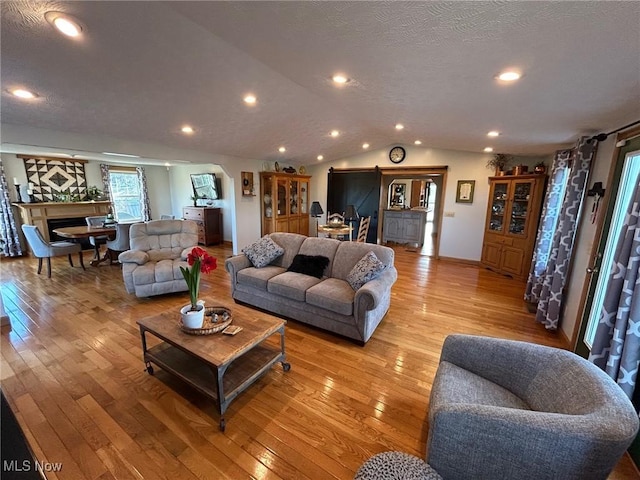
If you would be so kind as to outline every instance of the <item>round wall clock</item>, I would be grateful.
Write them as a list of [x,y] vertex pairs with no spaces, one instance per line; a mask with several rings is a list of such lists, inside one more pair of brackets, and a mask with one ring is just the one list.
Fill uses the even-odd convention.
[[405,159],[406,153],[404,148],[400,146],[396,146],[391,149],[389,153],[389,157],[390,161],[397,164],[401,162]]

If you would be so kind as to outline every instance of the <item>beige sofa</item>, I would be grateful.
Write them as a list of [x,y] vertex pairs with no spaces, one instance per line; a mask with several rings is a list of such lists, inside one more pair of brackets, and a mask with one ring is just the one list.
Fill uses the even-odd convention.
[[[352,242],[342,242],[334,239],[311,237],[289,233],[273,233],[268,236],[284,249],[284,254],[262,268],[253,267],[248,257],[243,254],[227,258],[225,265],[231,276],[231,292],[235,300],[348,337],[363,343],[367,342],[385,315],[390,305],[391,288],[397,278],[397,272],[394,266],[394,250],[380,245]],[[386,267],[378,277],[366,283],[355,292],[346,279],[352,269],[367,252],[373,252]],[[328,257],[330,263],[324,270],[324,275],[319,278],[287,270],[297,254]]]
[[133,224],[130,229],[130,249],[120,254],[118,259],[122,265],[123,275],[126,291],[140,297],[145,297],[175,292],[188,291],[187,285],[180,270],[180,266],[187,267],[186,258],[191,249],[198,245],[198,227],[195,222],[186,220],[156,220],[143,223]]

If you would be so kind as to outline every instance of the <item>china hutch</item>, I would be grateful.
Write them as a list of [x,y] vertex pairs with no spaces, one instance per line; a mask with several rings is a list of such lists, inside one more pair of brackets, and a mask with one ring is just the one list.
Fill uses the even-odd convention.
[[530,268],[540,215],[547,175],[519,175],[517,176],[502,176],[489,178],[490,186],[488,207],[481,261],[482,265],[492,270],[523,280],[527,278]]
[[309,192],[311,176],[305,175],[290,174],[281,172],[260,172],[261,223],[261,234],[265,235],[274,232],[284,232],[297,233],[305,235],[309,235]]

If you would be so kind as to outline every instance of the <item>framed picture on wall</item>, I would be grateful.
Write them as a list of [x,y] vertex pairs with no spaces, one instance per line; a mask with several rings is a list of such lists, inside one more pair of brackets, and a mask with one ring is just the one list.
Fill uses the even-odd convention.
[[475,186],[475,180],[460,180],[457,182],[456,199],[456,203],[473,203],[474,190]]

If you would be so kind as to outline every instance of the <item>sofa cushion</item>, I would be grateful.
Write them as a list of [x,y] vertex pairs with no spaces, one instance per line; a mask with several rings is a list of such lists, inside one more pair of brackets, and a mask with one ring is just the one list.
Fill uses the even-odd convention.
[[267,266],[274,260],[284,254],[285,250],[269,237],[262,237],[260,240],[242,249],[242,251],[250,260],[254,267],[259,268]]
[[268,292],[298,301],[304,302],[306,297],[306,290],[322,281],[319,278],[295,272],[285,272],[272,278],[268,281],[267,288]]
[[313,305],[344,315],[353,315],[353,304],[355,293],[351,287],[346,281],[334,278],[328,278],[323,280],[319,283],[309,288],[306,292],[306,302]]
[[319,255],[311,255],[298,254],[294,258],[292,263],[288,269],[288,271],[312,276],[321,279],[326,268],[329,264],[329,258]]
[[272,278],[285,272],[285,268],[270,265],[259,269],[252,267],[245,268],[239,271],[237,275],[237,280],[238,284],[246,285],[266,291],[267,289],[267,282]]
[[358,261],[347,276],[347,281],[351,286],[356,291],[369,281],[377,277],[386,267],[377,257],[374,252],[370,251]]

